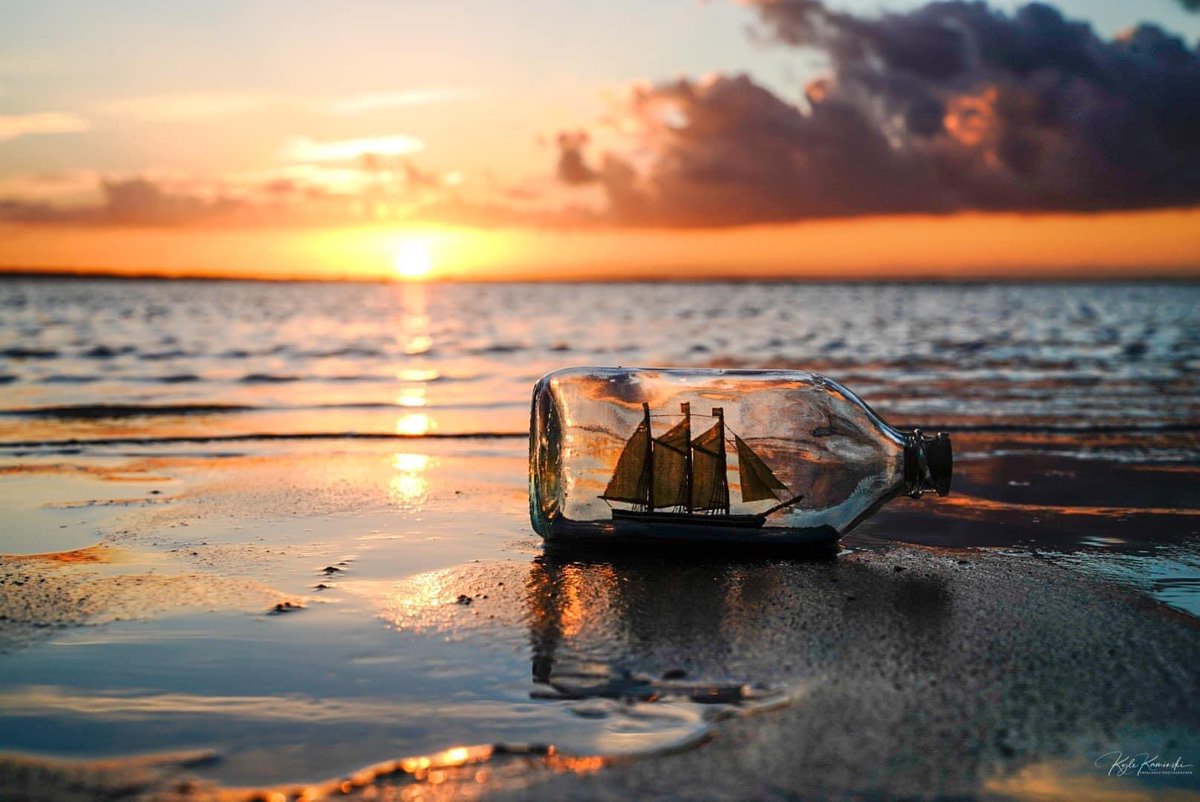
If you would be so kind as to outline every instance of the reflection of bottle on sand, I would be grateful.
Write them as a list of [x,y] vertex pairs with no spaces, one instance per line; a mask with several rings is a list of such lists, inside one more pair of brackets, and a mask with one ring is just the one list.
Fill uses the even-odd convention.
[[[527,619],[530,627],[531,667],[535,696],[545,698],[608,698],[649,701],[670,694],[703,703],[743,702],[762,695],[741,682],[711,680],[710,669],[735,641],[745,643],[767,629],[759,627],[764,617],[786,616],[786,607],[774,605],[765,613],[755,599],[745,599],[749,583],[761,593],[769,593],[778,580],[778,566],[756,563],[749,567],[730,563],[581,559],[578,555],[567,561],[544,556],[532,563],[526,585]],[[692,672],[671,671],[680,651],[696,657]]]
[[[793,495],[746,442],[734,432],[729,440],[722,407],[712,409],[713,425],[693,440],[691,433],[692,414],[689,403],[683,403],[680,410],[684,419],[658,437],[654,437],[649,404],[643,404],[644,417],[622,452],[609,485],[600,497],[606,500],[633,504],[631,509],[613,508],[612,517],[617,524],[632,522],[644,526],[669,526],[676,529],[683,526],[760,528],[768,516],[799,501],[804,495]],[[778,503],[763,511],[737,514],[731,513],[726,447],[732,445],[738,455],[741,501],[746,504],[770,499]],[[787,495],[780,501],[780,490]]]
[[[773,681],[793,673],[783,665],[809,666],[800,676],[833,665],[874,664],[882,652],[874,632],[887,631],[890,644],[882,648],[933,673],[943,672],[957,637],[950,620],[954,607],[953,589],[944,575],[886,571],[869,562],[840,562],[832,551],[804,560],[703,558],[681,560],[667,553],[640,555],[632,552],[572,553],[568,557],[540,556],[529,564],[524,584],[525,619],[528,627],[533,695],[542,698],[588,698],[651,699],[674,693],[702,702],[746,700],[745,681]],[[846,591],[870,596],[877,627],[846,626],[855,616],[843,599]],[[757,665],[762,674],[737,676],[740,666]]]

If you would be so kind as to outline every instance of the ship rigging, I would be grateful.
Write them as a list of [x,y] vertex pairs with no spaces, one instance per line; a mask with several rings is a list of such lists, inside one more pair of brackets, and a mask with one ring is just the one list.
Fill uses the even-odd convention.
[[[632,509],[612,508],[613,521],[635,521],[640,524],[698,524],[708,526],[761,527],[768,516],[799,501],[803,496],[793,494],[754,450],[736,432],[728,441],[723,409],[718,407],[712,409],[713,425],[693,439],[691,430],[692,416],[689,402],[681,404],[682,421],[657,437],[653,434],[649,404],[643,403],[643,418],[623,449],[609,484],[600,498],[632,505]],[[754,513],[732,513],[727,472],[727,445],[732,445],[737,453],[741,502],[748,503],[770,499],[779,502],[765,511]]]

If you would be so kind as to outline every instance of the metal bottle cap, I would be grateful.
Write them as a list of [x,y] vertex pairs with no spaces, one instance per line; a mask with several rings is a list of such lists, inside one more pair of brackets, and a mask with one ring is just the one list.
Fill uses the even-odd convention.
[[948,433],[939,431],[935,438],[926,441],[925,446],[926,457],[934,488],[939,496],[947,496],[950,491],[953,469],[953,455],[951,442]]
[[940,432],[934,437],[926,437],[919,428],[907,436],[905,452],[905,480],[909,488],[909,494],[914,497],[919,497],[924,491],[932,489],[940,496],[947,496],[950,491],[953,468],[953,454],[949,435],[945,432]]

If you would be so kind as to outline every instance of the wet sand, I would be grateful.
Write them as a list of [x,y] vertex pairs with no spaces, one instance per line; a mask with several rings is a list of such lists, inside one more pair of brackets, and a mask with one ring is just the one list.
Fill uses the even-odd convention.
[[[26,534],[44,553],[0,557],[0,789],[6,799],[124,798],[237,800],[259,798],[713,798],[1200,799],[1200,635],[1191,552],[1200,523],[1200,487],[1194,462],[1147,461],[1145,438],[1045,434],[1030,441],[981,433],[956,437],[960,458],[953,497],[896,502],[845,540],[841,554],[809,556],[545,553],[526,523],[523,440],[242,444],[217,453],[211,446],[10,461],[0,483],[41,482],[42,493],[7,497]],[[1190,772],[1110,776],[1113,751],[1183,759]],[[1193,435],[1165,435],[1153,447],[1197,451]],[[1056,443],[1096,455],[1089,459],[1056,457]]]
[[[1116,589],[1099,587],[1043,560],[911,547],[848,554],[829,564],[778,564],[685,568],[656,565],[612,566],[633,581],[638,609],[626,613],[648,670],[678,662],[696,676],[749,676],[799,683],[804,690],[795,704],[770,715],[725,723],[711,744],[695,752],[617,767],[601,776],[553,780],[536,790],[539,798],[584,797],[611,799],[680,794],[694,798],[997,797],[1034,798],[1057,782],[1063,798],[1123,798],[1130,788],[1095,771],[1092,761],[1115,748],[1194,756],[1200,748],[1200,700],[1194,692],[1200,635],[1194,620]],[[706,622],[670,603],[680,585],[696,590],[690,604],[719,595],[730,574],[743,570],[755,578],[730,609],[712,609]]]

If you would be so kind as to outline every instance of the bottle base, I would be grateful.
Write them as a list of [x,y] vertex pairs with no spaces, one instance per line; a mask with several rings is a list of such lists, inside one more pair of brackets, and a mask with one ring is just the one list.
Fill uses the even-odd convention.
[[[682,521],[664,522],[630,514],[608,522],[576,522],[558,519],[541,534],[547,546],[572,545],[597,545],[609,548],[640,548],[650,546],[667,546],[675,549],[701,545],[737,544],[741,547],[770,549],[803,546],[833,546],[840,539],[840,532],[829,526],[803,528],[763,526],[760,521],[755,525],[716,525],[703,521]],[[685,516],[696,520],[705,516]]]

